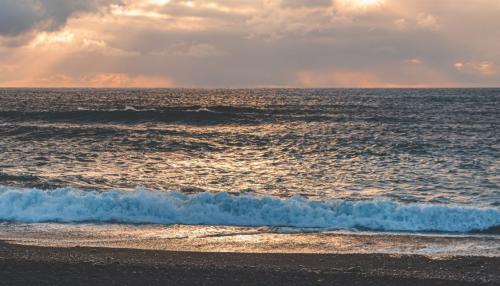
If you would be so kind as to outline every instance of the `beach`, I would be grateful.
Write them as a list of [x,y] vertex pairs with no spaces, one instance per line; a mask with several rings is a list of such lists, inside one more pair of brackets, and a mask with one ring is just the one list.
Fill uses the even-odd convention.
[[499,257],[450,257],[435,259],[414,255],[355,254],[259,254],[156,251],[125,249],[76,247],[68,248],[58,248],[14,245],[2,242],[0,246],[0,285],[171,285],[357,285],[500,285],[500,277],[498,269],[500,262]]

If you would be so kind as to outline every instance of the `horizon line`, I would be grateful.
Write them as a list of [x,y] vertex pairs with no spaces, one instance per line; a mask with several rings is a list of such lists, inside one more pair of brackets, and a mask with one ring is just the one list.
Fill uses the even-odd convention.
[[72,87],[68,86],[63,87],[61,86],[5,86],[0,86],[0,89],[178,89],[191,90],[195,89],[204,90],[212,90],[223,89],[230,90],[253,89],[299,89],[303,90],[312,89],[363,89],[367,90],[372,89],[500,89],[500,86],[452,86],[444,86],[440,87],[432,86],[424,87],[426,86],[418,87],[355,87],[268,87],[264,86],[248,87],[177,87],[157,87],[153,86],[149,87],[137,86],[122,86],[124,87],[117,86],[105,87],[107,86],[97,87],[93,86],[89,87],[81,86],[76,86]]

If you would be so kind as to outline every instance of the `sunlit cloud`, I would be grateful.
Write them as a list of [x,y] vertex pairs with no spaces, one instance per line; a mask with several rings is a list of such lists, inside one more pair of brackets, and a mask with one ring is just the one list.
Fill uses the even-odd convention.
[[461,62],[458,62],[454,64],[454,67],[455,69],[460,71],[464,69],[465,68],[465,64]]
[[500,5],[492,5],[490,0],[468,1],[464,0],[422,1],[400,0],[159,0],[74,0],[62,1],[38,0],[45,9],[43,14],[25,1],[0,2],[0,85],[59,86],[84,85],[89,86],[140,85],[214,87],[290,86],[303,87],[326,86],[381,87],[404,86],[489,86],[500,83],[500,74],[496,65],[500,60],[500,37],[496,27],[500,26]]
[[409,59],[405,61],[406,63],[413,64],[417,65],[422,63],[422,60],[421,60],[417,58],[411,58],[413,59]]
[[343,7],[347,7],[351,9],[360,9],[364,10],[372,8],[377,8],[385,4],[385,0],[337,0],[337,5],[341,5]]
[[494,63],[486,61],[483,61],[479,62],[458,62],[453,65],[456,70],[461,72],[489,77],[495,76],[497,73]]
[[393,87],[393,84],[382,82],[375,73],[356,71],[324,71],[316,72],[306,71],[297,73],[298,81],[305,87],[354,87],[352,86],[365,88],[376,87]]
[[66,44],[70,43],[74,40],[75,36],[73,32],[67,31],[63,31],[61,32],[52,32],[54,33],[43,32],[37,35],[31,43],[30,46],[36,48],[40,47],[41,46],[48,46],[50,47],[56,44]]
[[58,74],[46,77],[36,78],[28,80],[16,80],[4,83],[4,86],[9,87],[23,86],[26,87],[102,87],[113,88],[122,87],[135,88],[133,87],[142,88],[154,87],[163,88],[174,87],[174,82],[164,77],[132,76],[127,74],[119,73],[101,73],[92,76],[74,77],[64,74]]
[[160,5],[160,6],[168,4],[171,1],[169,0],[146,0],[147,3],[154,5]]
[[379,74],[375,71],[344,71],[346,70],[334,71],[323,70],[321,71],[304,71],[297,73],[297,79],[302,86],[311,88],[318,87],[326,87],[349,88],[353,87],[360,88],[408,88],[431,87],[442,87],[451,84],[441,77],[436,80],[428,81],[424,84],[423,84],[417,80],[400,80],[388,78],[384,78],[384,75]]
[[111,14],[117,16],[138,17],[155,18],[162,19],[166,19],[171,18],[167,15],[166,15],[153,11],[149,11],[149,10],[136,7],[130,7],[115,5],[113,5],[111,10]]
[[418,27],[435,30],[439,29],[438,21],[436,17],[433,15],[432,14],[420,13],[417,17],[416,22]]

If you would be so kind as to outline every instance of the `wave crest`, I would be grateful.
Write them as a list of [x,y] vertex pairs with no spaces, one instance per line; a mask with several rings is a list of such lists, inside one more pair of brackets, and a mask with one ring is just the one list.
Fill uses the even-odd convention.
[[336,200],[320,202],[296,196],[286,199],[266,196],[242,195],[237,196],[226,193],[213,193],[185,194],[178,192],[157,192],[145,190],[138,190],[130,192],[117,190],[100,192],[99,191],[64,188],[54,190],[22,189],[6,187],[0,187],[0,220],[24,222],[83,222],[87,221],[106,222],[168,224],[214,225],[260,226],[282,226],[307,228],[352,229],[358,228],[381,231],[438,232],[459,232],[464,233],[491,229],[500,226],[500,210],[496,208],[479,208],[426,204],[402,204],[385,200],[359,201]]

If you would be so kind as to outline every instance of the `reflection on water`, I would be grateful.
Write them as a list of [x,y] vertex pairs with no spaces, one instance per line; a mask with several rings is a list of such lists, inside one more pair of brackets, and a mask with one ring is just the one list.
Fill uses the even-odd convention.
[[484,89],[460,90],[105,90],[7,90],[0,90],[0,185],[47,188],[66,187],[101,189],[132,189],[138,186],[159,190],[175,188],[190,191],[201,190],[235,192],[251,191],[268,195],[288,196],[298,194],[328,199],[337,198],[358,199],[385,197],[395,201],[412,202],[451,203],[496,206],[500,205],[500,125],[500,91]]
[[218,252],[315,253],[368,253],[413,254],[427,255],[433,257],[457,255],[468,256],[500,256],[500,237],[483,235],[472,236],[448,235],[416,235],[381,233],[382,234],[345,232],[309,233],[305,230],[274,228],[253,228],[210,226],[189,226],[175,225],[169,226],[147,225],[105,225],[81,224],[77,225],[45,224],[5,224],[0,224],[0,240],[5,240],[15,244],[67,247],[81,246],[96,247],[130,248],[160,250]]

